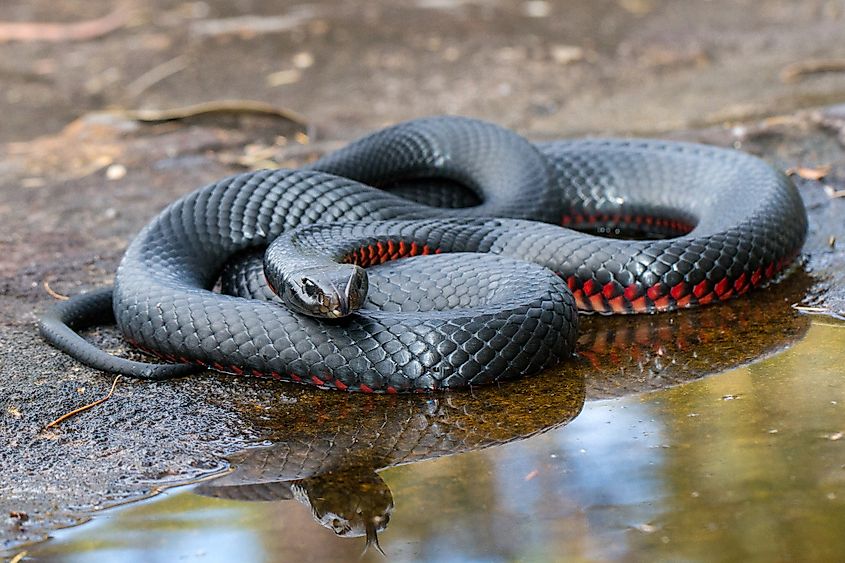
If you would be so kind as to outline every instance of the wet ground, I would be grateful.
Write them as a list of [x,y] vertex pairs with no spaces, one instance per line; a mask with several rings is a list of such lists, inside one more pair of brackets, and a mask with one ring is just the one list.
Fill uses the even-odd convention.
[[[46,42],[43,28],[32,27],[16,42],[0,24],[0,142],[0,247],[0,388],[5,400],[0,426],[0,508],[5,519],[2,548],[8,551],[124,499],[135,499],[224,467],[222,456],[267,439],[281,444],[294,432],[306,443],[315,429],[343,436],[371,414],[395,413],[397,405],[212,374],[161,384],[120,381],[111,400],[50,430],[47,422],[108,392],[112,379],[79,365],[39,342],[34,320],[53,300],[49,293],[71,294],[107,283],[127,242],[158,208],[201,184],[245,168],[296,164],[385,122],[431,113],[456,112],[491,119],[539,139],[583,133],[652,134],[732,146],[761,155],[783,170],[793,168],[812,221],[806,270],[776,288],[720,308],[636,319],[588,318],[580,343],[581,358],[563,372],[549,373],[515,397],[510,389],[484,390],[482,405],[467,397],[403,406],[418,433],[439,437],[437,452],[474,449],[565,424],[587,402],[583,413],[567,427],[513,445],[385,471],[369,481],[353,474],[366,492],[392,490],[396,512],[381,541],[393,557],[431,557],[471,544],[479,556],[532,557],[531,545],[597,558],[653,554],[665,558],[706,552],[658,550],[712,545],[694,536],[698,482],[685,498],[683,479],[699,475],[714,490],[703,509],[721,530],[750,522],[724,553],[737,554],[775,527],[787,541],[787,504],[804,520],[835,528],[843,462],[839,438],[845,418],[821,406],[842,391],[831,369],[841,365],[842,328],[795,311],[794,303],[827,315],[845,312],[845,199],[834,196],[845,187],[845,109],[819,105],[845,101],[845,74],[833,63],[844,55],[845,2],[679,2],[620,0],[591,3],[431,1],[299,4],[282,9],[272,2],[125,2],[109,33],[77,41]],[[127,527],[149,527],[198,553],[215,552],[209,535],[175,536],[166,530],[210,528],[233,518],[246,524],[231,534],[256,534],[281,558],[282,530],[294,530],[315,557],[332,548],[340,554],[361,550],[361,541],[334,544],[299,503],[231,504],[176,492],[150,504],[128,507],[94,526],[64,533],[54,549],[72,554],[91,547],[97,533],[119,533]],[[0,6],[0,20],[76,21],[106,15],[113,3],[81,1],[9,2]],[[101,113],[105,109],[165,109],[226,98],[255,99],[294,110],[297,115],[236,104],[199,115]],[[768,361],[676,389],[609,402],[592,401],[668,386],[744,364],[796,345]],[[587,455],[585,465],[554,466],[555,441],[576,444],[566,456]],[[90,336],[116,352],[126,349],[107,329]],[[642,444],[663,446],[638,450],[616,472],[600,473]],[[809,456],[813,474],[790,472],[790,462]],[[511,506],[492,513],[492,491],[501,489]],[[796,544],[821,550],[821,539],[807,531]],[[766,453],[786,465],[776,471],[759,460]],[[369,473],[401,461],[384,454]],[[652,508],[615,518],[628,503]],[[533,512],[521,509],[534,495],[546,501]],[[624,535],[621,552],[606,551]],[[137,545],[151,545],[150,536],[137,535]],[[632,472],[630,488],[616,475]],[[332,426],[342,412],[345,426]],[[417,458],[434,456],[422,447]]]

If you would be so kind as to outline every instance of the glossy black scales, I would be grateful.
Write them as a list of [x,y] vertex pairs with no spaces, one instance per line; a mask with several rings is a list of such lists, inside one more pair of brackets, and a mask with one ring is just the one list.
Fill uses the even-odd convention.
[[[547,143],[535,146],[494,125],[461,118],[433,118],[404,123],[369,136],[303,170],[258,171],[228,178],[185,196],[158,215],[130,245],[116,275],[112,307],[120,329],[131,342],[171,360],[197,362],[225,371],[269,376],[342,389],[391,392],[459,387],[532,373],[570,356],[577,322],[573,307],[600,312],[652,312],[721,301],[767,283],[786,269],[801,249],[807,226],[803,204],[790,181],[762,161],[739,152],[691,144],[646,140],[597,140]],[[344,263],[370,267],[372,293],[361,311],[339,320],[314,319],[290,312],[278,302],[212,293],[224,265],[247,252],[262,250],[284,232],[277,245],[294,244],[299,254],[328,266]],[[59,315],[41,326],[46,338],[91,364],[97,352],[60,337],[66,317]],[[661,240],[613,240],[565,228],[560,223],[582,230],[643,228],[674,237]],[[419,200],[460,203],[481,200],[480,206],[436,209],[358,182],[384,186]],[[438,179],[468,187],[469,198],[445,199],[438,190]],[[235,286],[254,285],[256,293],[265,294],[260,273],[234,273]],[[124,372],[117,360],[106,369]],[[402,192],[402,181],[410,181],[414,187]]]

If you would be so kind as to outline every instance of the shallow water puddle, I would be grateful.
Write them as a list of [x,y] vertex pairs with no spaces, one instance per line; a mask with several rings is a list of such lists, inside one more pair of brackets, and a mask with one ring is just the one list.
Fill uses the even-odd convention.
[[[498,425],[482,406],[483,393],[462,402],[426,400],[424,409],[391,402],[385,410],[370,406],[379,424],[361,424],[356,411],[348,417],[358,428],[345,444],[338,434],[307,435],[292,427],[285,441],[234,456],[238,470],[220,479],[167,492],[151,500],[100,513],[89,524],[57,532],[54,539],[30,551],[30,555],[70,561],[161,560],[319,561],[357,559],[364,548],[368,521],[390,560],[607,560],[831,560],[845,551],[845,324],[815,319],[802,339],[791,348],[766,360],[667,390],[617,399],[587,402],[581,412],[584,384],[575,379],[556,382],[560,393],[539,407],[530,425],[522,414],[504,415]],[[380,467],[453,451],[472,450],[549,428],[546,432],[506,444],[384,469]],[[335,444],[344,452],[325,474],[314,468],[332,457]],[[364,559],[382,558],[371,546]],[[464,423],[478,419],[480,431]],[[340,537],[327,528],[334,527],[349,537]],[[384,415],[399,410],[403,416]]]

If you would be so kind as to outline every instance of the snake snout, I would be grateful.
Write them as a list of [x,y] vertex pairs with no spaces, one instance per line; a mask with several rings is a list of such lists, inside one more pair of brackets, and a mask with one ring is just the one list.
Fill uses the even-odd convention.
[[286,278],[281,295],[288,306],[295,311],[308,315],[321,318],[342,318],[360,309],[365,300],[368,287],[367,275],[363,268],[350,264],[341,264],[332,267],[320,268],[312,268],[294,273]]
[[368,278],[365,270],[359,266],[351,264],[346,264],[342,266],[344,274],[348,274],[343,289],[340,293],[345,301],[346,311],[343,316],[354,312],[360,309],[363,305],[366,299],[368,288]]

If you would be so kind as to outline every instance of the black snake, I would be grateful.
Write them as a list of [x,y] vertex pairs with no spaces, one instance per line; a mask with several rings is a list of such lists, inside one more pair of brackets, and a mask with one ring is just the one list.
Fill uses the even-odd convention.
[[[577,329],[577,309],[607,313],[656,312],[726,300],[777,279],[797,257],[807,233],[807,218],[800,196],[791,182],[760,159],[735,151],[687,143],[635,139],[559,141],[533,145],[499,126],[463,118],[430,118],[404,123],[370,135],[300,170],[265,170],[237,175],[197,190],[170,205],[141,232],[128,249],[116,274],[114,291],[102,290],[64,303],[42,318],[41,329],[46,339],[92,367],[144,377],[164,377],[190,372],[198,364],[222,371],[264,376],[346,390],[393,392],[452,388],[498,381],[538,371],[572,355]],[[177,364],[156,366],[108,356],[70,330],[99,319],[110,301],[120,330],[131,343]],[[271,294],[251,251],[268,247],[267,279],[283,300]],[[641,231],[664,238],[645,240],[612,239],[598,234],[624,235]],[[460,184],[472,194],[458,197],[437,183]],[[225,266],[223,293],[246,292],[249,298],[212,292]],[[433,207],[420,202],[454,205],[462,198],[479,202],[469,207]]]

